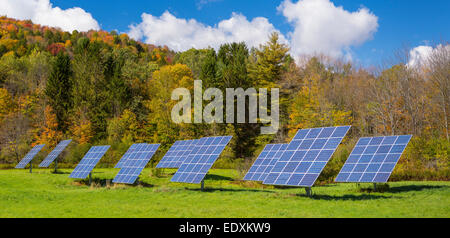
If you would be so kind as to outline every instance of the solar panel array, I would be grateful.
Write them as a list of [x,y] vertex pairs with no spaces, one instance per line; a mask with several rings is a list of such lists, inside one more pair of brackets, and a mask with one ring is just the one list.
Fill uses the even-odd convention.
[[371,137],[365,138],[360,138],[358,142],[342,168],[335,181],[338,182],[387,182],[393,170],[410,140],[412,135],[403,135],[401,136]]
[[145,143],[141,143],[139,144],[135,144],[131,145],[124,155],[121,158],[115,166],[115,168],[122,168],[122,167],[125,162],[133,153],[136,148],[141,145],[145,145]]
[[340,143],[348,131],[351,126],[343,126],[339,127],[334,127],[307,129],[299,130],[275,165],[272,170],[262,183],[266,184],[292,186],[311,187],[314,183]]
[[15,168],[25,168],[28,163],[30,163],[30,162],[37,154],[45,145],[46,144],[39,144],[41,145],[37,145],[30,150],[19,163],[20,164],[17,164]]
[[82,179],[86,178],[93,169],[97,164],[101,158],[106,152],[110,147],[109,145],[105,146],[94,146],[90,148],[90,149],[83,158],[70,175],[69,177],[72,178],[78,178]]
[[182,165],[184,161],[193,149],[193,144],[194,146],[197,141],[198,140],[186,140],[182,141],[176,141],[167,152],[157,165],[156,168],[178,168]]
[[180,167],[170,181],[175,182],[192,183],[196,184],[200,183],[206,175],[209,170],[220,155],[224,149],[231,139],[231,136],[226,136],[222,137],[206,137],[199,139],[195,145],[192,145],[193,149],[189,155]]
[[144,168],[150,160],[157,150],[161,144],[138,144],[130,154],[123,164],[122,163],[121,169],[118,174],[114,177],[113,183],[120,183],[133,184],[139,176]]
[[39,167],[48,167],[59,155],[67,146],[72,140],[70,138],[69,140],[65,140],[60,142],[48,155],[40,164]]
[[253,164],[245,176],[243,180],[252,181],[263,181],[271,171],[273,167],[278,160],[287,148],[288,144],[269,144],[265,146],[265,147]]

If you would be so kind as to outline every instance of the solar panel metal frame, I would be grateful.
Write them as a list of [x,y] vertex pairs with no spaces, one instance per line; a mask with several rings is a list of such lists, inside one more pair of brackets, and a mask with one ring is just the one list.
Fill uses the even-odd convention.
[[359,139],[352,152],[347,159],[344,165],[335,180],[335,182],[345,182],[368,183],[383,183],[387,182],[400,158],[413,135],[400,135],[398,136],[366,137]]
[[92,171],[100,160],[110,147],[111,146],[107,145],[105,146],[92,146],[69,176],[71,178],[85,179]]
[[230,136],[223,136],[221,137],[206,137],[199,139],[194,148],[186,159],[174,175],[171,180],[171,182],[189,183],[196,184],[200,184],[214,163],[218,158],[228,144],[232,137]]
[[322,171],[347,133],[351,126],[339,126],[337,127],[326,127],[306,129],[299,130],[290,143],[281,157],[274,166],[272,170],[263,182],[264,184],[302,187],[312,187]]
[[48,167],[60,154],[68,145],[72,140],[70,139],[68,140],[64,140],[59,143],[58,144],[47,156],[39,165],[39,167]]
[[41,150],[45,145],[46,144],[41,144],[33,147],[22,159],[16,166],[15,168],[21,168],[21,169],[25,168],[27,164],[29,164],[32,160]]
[[176,141],[166,153],[162,159],[159,162],[156,167],[157,168],[178,168],[182,165],[184,161],[193,149],[193,145],[199,140],[179,140],[181,141]]
[[114,168],[121,168],[122,166],[125,162],[130,156],[136,148],[136,147],[140,145],[144,145],[147,143],[135,143],[137,144],[132,144],[129,148],[121,158],[115,166]]
[[261,152],[250,168],[246,175],[244,176],[243,180],[248,181],[263,181],[271,171],[273,167],[280,157],[281,157],[288,145],[289,144],[267,144]]
[[112,182],[114,183],[118,183],[133,184],[139,176],[145,167],[159,148],[160,144],[139,144],[130,154],[130,155],[123,164],[119,172],[115,177]]

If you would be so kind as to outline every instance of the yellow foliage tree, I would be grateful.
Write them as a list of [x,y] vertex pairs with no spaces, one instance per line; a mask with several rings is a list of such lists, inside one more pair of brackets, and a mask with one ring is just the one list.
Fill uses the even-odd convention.
[[154,72],[150,87],[150,93],[153,97],[147,106],[151,112],[149,115],[149,122],[154,125],[156,125],[157,137],[158,141],[165,143],[172,143],[179,135],[181,127],[191,127],[193,124],[183,125],[178,125],[172,122],[171,117],[171,111],[173,107],[178,101],[171,100],[171,94],[174,89],[183,87],[191,91],[191,96],[193,89],[193,76],[191,70],[186,65],[178,64],[166,66]]
[[70,127],[70,130],[73,135],[75,140],[80,144],[84,144],[89,143],[93,136],[92,123],[85,117],[83,113],[79,112],[75,114],[77,115],[73,121],[73,126]]
[[53,111],[53,110],[50,106],[46,106],[45,110],[44,111],[44,118],[45,116],[44,126],[36,136],[36,140],[35,144],[46,144],[46,148],[51,148],[55,146],[60,141],[62,137],[62,133],[56,129],[59,127],[56,119],[56,115]]
[[15,108],[13,100],[7,89],[3,88],[0,88],[0,120],[1,120],[7,115],[13,111],[14,111]]
[[324,90],[320,86],[320,81],[319,83],[320,76],[314,73],[309,77],[304,80],[305,84],[293,99],[289,109],[290,113],[289,120],[289,136],[292,137],[298,129],[319,127],[328,126],[350,125],[352,122],[351,111],[339,110],[326,99]]
[[139,123],[138,122],[135,114],[131,110],[126,109],[119,118],[115,118],[109,121],[107,130],[108,130],[109,139],[113,141],[125,140],[134,141],[138,138]]

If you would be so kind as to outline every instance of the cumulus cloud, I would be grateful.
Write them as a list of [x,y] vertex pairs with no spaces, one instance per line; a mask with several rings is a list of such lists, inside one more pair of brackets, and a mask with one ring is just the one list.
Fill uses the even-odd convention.
[[349,52],[350,47],[359,45],[371,38],[378,28],[378,18],[366,8],[361,8],[357,11],[353,12],[345,11],[342,6],[337,7],[328,0],[301,0],[295,3],[291,2],[290,0],[286,0],[277,8],[286,18],[288,22],[292,24],[294,28],[293,32],[288,33],[291,44],[291,50],[294,55],[322,53],[332,56],[339,57]]
[[[172,49],[178,51],[183,51],[192,48],[203,48],[212,47],[217,49],[222,43],[240,42],[245,41],[249,47],[258,46],[266,41],[271,33],[275,31],[278,32],[270,22],[265,17],[258,17],[249,21],[244,15],[233,13],[229,19],[221,21],[216,26],[209,26],[201,23],[193,19],[186,19],[178,18],[167,11],[159,17],[144,13],[142,15],[142,22],[137,25],[131,25],[129,35],[136,39],[143,39],[147,43],[159,45],[166,45]],[[282,42],[287,42],[283,35],[280,38]]]
[[450,45],[445,45],[444,47],[441,43],[434,48],[430,46],[422,45],[416,47],[410,50],[409,55],[409,60],[407,64],[410,67],[421,67],[427,64],[429,57],[436,53],[436,51],[445,49],[448,52],[450,52]]
[[[328,0],[300,0],[294,3],[290,0],[285,0],[277,9],[292,26],[293,30],[286,35],[280,34],[280,40],[291,47],[291,53],[295,56],[315,54],[324,54],[334,57],[344,56],[348,59],[351,58],[351,47],[360,45],[371,38],[378,28],[378,18],[366,8],[362,8],[354,12],[345,11],[342,7],[337,7]],[[182,51],[191,48],[205,48],[209,46],[217,49],[222,43],[245,41],[249,47],[255,47],[267,41],[269,34],[275,31],[280,33],[269,21],[266,17],[259,17],[249,20],[242,14],[233,13],[230,19],[224,20],[213,26],[206,25],[195,20],[178,18],[167,11],[159,17],[146,13],[142,14],[142,22],[136,25],[131,25],[129,33],[133,38],[157,45],[166,45],[177,51]]]
[[71,31],[75,30],[82,31],[87,31],[92,29],[96,30],[100,29],[98,22],[93,18],[91,14],[78,7],[69,8],[64,10],[58,7],[53,7],[49,0],[0,0],[0,15],[5,15],[9,17],[24,20],[29,19],[38,24],[51,26],[54,27],[58,27],[65,31]]

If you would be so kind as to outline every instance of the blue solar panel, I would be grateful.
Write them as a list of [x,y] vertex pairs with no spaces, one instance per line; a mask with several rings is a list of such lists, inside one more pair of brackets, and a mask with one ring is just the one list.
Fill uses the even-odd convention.
[[136,148],[141,145],[147,145],[144,143],[138,143],[140,144],[135,144],[131,145],[127,151],[121,158],[115,166],[115,168],[122,168],[122,167],[125,162],[133,153]]
[[266,184],[292,186],[311,187],[314,183],[340,143],[348,131],[351,126],[342,126],[340,127],[334,127],[307,129],[299,130],[287,147],[285,151],[274,166],[269,174],[265,179],[263,183]]
[[67,146],[72,140],[70,138],[69,140],[65,140],[60,142],[49,154],[40,164],[39,167],[48,167],[59,155]]
[[182,141],[176,141],[171,147],[160,161],[156,167],[157,168],[179,168],[190,153],[193,149],[193,145],[195,144],[197,140],[186,140]]
[[194,148],[172,178],[171,181],[174,182],[192,183],[197,184],[201,182],[207,173],[231,139],[231,136],[226,136],[224,137],[206,137],[199,139],[197,143],[193,146]]
[[265,147],[253,164],[245,176],[243,180],[252,181],[263,181],[271,171],[273,167],[278,160],[287,148],[288,144],[269,144],[265,146]]
[[121,169],[118,174],[114,177],[113,183],[120,183],[133,184],[139,176],[144,168],[150,160],[157,150],[161,144],[138,144],[134,150],[130,154],[130,155],[122,165]]
[[101,158],[106,152],[110,147],[109,145],[105,146],[94,146],[90,148],[90,149],[83,158],[70,175],[69,177],[72,178],[78,178],[82,179],[86,178],[93,169],[97,164]]
[[26,166],[37,154],[45,145],[46,144],[40,144],[42,145],[37,145],[31,149],[19,163],[20,164],[17,164],[15,168],[25,168]]
[[401,136],[372,137],[360,138],[358,142],[335,180],[337,182],[357,182],[361,183],[368,182],[381,182],[379,183],[387,182],[391,174],[412,136],[410,135],[403,135]]

